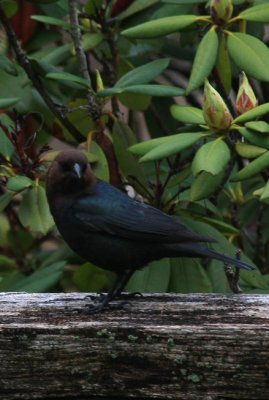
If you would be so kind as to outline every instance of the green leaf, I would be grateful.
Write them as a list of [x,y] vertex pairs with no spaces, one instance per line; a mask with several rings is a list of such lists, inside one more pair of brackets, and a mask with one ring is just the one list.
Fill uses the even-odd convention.
[[231,89],[232,81],[232,75],[230,59],[227,48],[227,45],[226,36],[223,32],[220,37],[220,40],[216,65],[217,70],[219,78],[221,82],[227,93],[230,93]]
[[191,4],[204,3],[208,1],[209,0],[162,0],[162,3],[177,4]]
[[136,143],[136,138],[133,132],[128,125],[117,119],[114,123],[112,132],[113,136],[113,144],[118,162],[121,170],[127,178],[130,175],[138,178],[143,184],[147,186],[147,180],[144,171],[143,167],[138,163],[137,159],[134,155],[127,151],[130,146]]
[[255,158],[266,152],[267,150],[266,148],[262,148],[254,145],[252,145],[245,143],[236,143],[235,147],[236,151],[241,157],[248,158]]
[[162,59],[155,60],[144,65],[136,68],[127,73],[120,78],[116,83],[115,88],[125,88],[129,86],[139,85],[142,84],[147,83],[151,81],[161,74],[167,67],[170,61],[167,57]]
[[24,277],[24,276],[20,271],[16,270],[13,270],[9,272],[11,273],[5,274],[4,278],[0,280],[0,288],[1,292],[5,292],[9,291],[11,287],[18,282],[20,282]]
[[238,16],[245,20],[250,21],[265,22],[269,22],[269,5],[267,4],[262,4],[251,7],[250,7],[240,13]]
[[7,73],[11,75],[16,76],[18,75],[18,72],[16,67],[4,54],[0,54],[0,68],[4,70]]
[[20,101],[20,98],[19,97],[15,97],[13,98],[7,98],[1,99],[0,97],[0,108],[6,108],[10,107],[14,105]]
[[25,0],[28,2],[41,5],[44,4],[48,4],[57,2],[60,0]]
[[230,55],[235,63],[239,68],[239,69],[244,71],[251,76],[259,80],[264,81],[269,81],[269,72],[268,68],[269,62],[269,51],[266,45],[258,39],[250,35],[242,33],[229,32],[227,41],[228,49]]
[[181,122],[188,124],[205,124],[205,119],[204,121],[203,113],[201,109],[195,107],[187,106],[175,105],[175,104],[171,106],[170,110],[173,117],[175,119]]
[[174,135],[173,139],[169,138],[165,143],[161,144],[150,151],[141,158],[139,162],[144,162],[153,161],[167,157],[171,156],[182,151],[191,146],[199,140],[208,136],[208,134],[195,132],[196,133],[183,133],[176,135]]
[[1,7],[2,7],[5,14],[7,18],[11,18],[12,17],[16,14],[18,10],[18,6],[17,1],[13,0],[1,0]]
[[[32,67],[39,76],[47,78],[49,74],[50,74],[49,78],[58,80],[58,75],[60,80],[61,85],[66,87],[68,88],[77,89],[81,89],[81,82],[78,83],[73,81],[80,77],[70,76],[66,75],[63,77],[59,75],[59,70],[58,68],[53,66],[52,64],[47,62],[42,59],[38,59],[30,58]],[[69,56],[70,58],[70,54],[69,52]],[[84,81],[83,83],[83,87],[84,85]],[[54,77],[55,74],[55,79]]]
[[90,156],[96,156],[96,157],[98,161],[93,164],[93,169],[95,174],[98,178],[103,180],[105,181],[109,181],[110,174],[108,164],[108,162],[103,150],[102,149],[95,141],[91,141],[90,146]]
[[53,17],[42,15],[32,15],[31,18],[32,19],[36,21],[41,22],[47,24],[59,26],[63,27],[67,29],[70,29],[70,24],[67,22],[61,19]]
[[259,133],[251,130],[244,127],[241,127],[239,130],[240,134],[245,138],[251,143],[259,147],[269,149],[269,136],[267,135],[262,135]]
[[212,292],[215,293],[230,293],[231,291],[230,287],[229,286],[228,281],[225,274],[224,268],[219,268],[219,261],[215,260],[212,260],[207,268],[207,275],[212,285]]
[[110,95],[124,93],[132,93],[143,94],[153,96],[158,96],[162,97],[169,96],[183,96],[185,92],[183,89],[172,86],[155,84],[139,85],[128,86],[123,88],[115,87],[102,90],[97,93],[97,96],[104,97]]
[[170,136],[156,138],[132,145],[128,150],[135,154],[139,155],[143,155],[147,153],[156,147],[170,140],[174,140],[174,139],[176,135],[168,135]]
[[161,260],[152,262],[145,268],[134,273],[127,284],[124,290],[131,292],[147,292],[160,293],[167,292],[170,278],[170,266],[169,259],[166,258]]
[[96,13],[102,6],[103,1],[101,0],[89,0],[91,1],[87,1],[84,7],[85,7],[85,12],[90,16],[94,16]]
[[33,231],[38,232],[45,234],[51,229],[54,224],[54,222],[50,213],[44,188],[39,185],[34,187],[27,190],[24,194],[22,202],[19,207],[18,216],[23,226]]
[[34,185],[34,181],[29,178],[25,176],[21,176],[17,175],[18,176],[10,177],[9,179],[6,186],[9,190],[16,192],[19,192],[29,187]]
[[123,93],[117,95],[118,98],[121,103],[126,107],[131,110],[143,112],[149,108],[152,99],[151,96],[146,95],[142,94],[127,92],[126,93],[124,89]]
[[262,194],[264,190],[264,187],[257,189],[253,191],[253,196],[260,197]]
[[[75,101],[72,101],[65,104],[68,107],[74,111],[68,114],[68,119],[79,131],[83,136],[87,137],[89,133],[95,129],[95,124],[91,118],[90,118],[86,107],[88,103],[86,99],[77,98]],[[64,135],[64,139],[68,141],[72,141],[72,137],[69,132],[65,127],[61,125],[61,129],[63,130]]]
[[6,271],[10,272],[10,270],[16,268],[16,262],[13,258],[0,254],[0,269],[1,275]]
[[89,87],[89,84],[86,79],[82,78],[72,74],[64,72],[54,72],[46,74],[46,78],[54,80],[58,80],[69,81],[80,84],[81,85],[87,88]]
[[197,201],[208,198],[210,195],[214,194],[216,190],[223,181],[224,173],[224,171],[222,171],[216,175],[212,175],[211,173],[204,171],[203,171],[197,175],[194,180],[191,186],[190,193],[190,200],[193,201]]
[[58,283],[62,275],[63,266],[67,263],[64,261],[60,261],[47,267],[38,270],[11,286],[9,290],[14,291],[21,291],[33,293],[45,292],[49,290]]
[[208,223],[216,228],[220,231],[221,231],[225,234],[233,234],[238,235],[240,234],[240,230],[229,224],[221,220],[204,216],[202,216],[201,219],[204,222]]
[[[105,36],[100,32],[96,32],[94,33],[86,33],[82,38],[82,46],[84,51],[86,52],[91,50],[97,47],[105,38]],[[71,48],[71,52],[75,57],[76,53],[75,48],[73,44]]]
[[257,118],[269,112],[269,103],[265,103],[252,109],[242,114],[233,120],[233,124],[243,123]]
[[[26,84],[27,80],[25,75],[19,68],[20,74],[17,76],[12,76],[8,74],[2,70],[0,70],[0,94],[2,99],[19,98],[20,100],[16,105],[16,109],[18,112],[27,114],[31,108],[32,110],[34,106],[33,99],[33,92],[31,86]],[[36,102],[35,105],[36,108]]]
[[250,178],[254,176],[269,166],[269,151],[266,151],[266,152],[256,159],[250,163],[236,174],[232,179],[234,181],[239,181],[244,180]]
[[66,44],[50,49],[50,51],[43,56],[41,61],[40,58],[35,56],[30,56],[32,57],[39,61],[39,62],[42,61],[46,63],[51,64],[54,66],[59,65],[67,61],[70,57],[70,45],[71,44],[67,43]]
[[194,23],[197,19],[197,15],[183,15],[179,16],[174,16],[162,18],[140,24],[128,29],[121,32],[122,35],[128,37],[128,38],[145,39],[161,37],[171,33],[179,31]]
[[75,271],[73,275],[72,280],[79,291],[86,292],[99,292],[103,290],[111,285],[111,280],[109,275],[113,273],[111,273],[88,262],[79,266]]
[[8,192],[5,193],[0,196],[0,212],[2,212],[8,205],[12,199],[14,195],[14,193]]
[[[13,154],[14,150],[14,146],[7,136],[6,135],[2,128],[0,126],[0,154],[4,155],[5,157],[9,157]],[[2,115],[4,115],[3,113]]]
[[[190,165],[187,165],[187,166],[179,171],[176,175],[172,176],[168,183],[166,187],[168,189],[178,187],[176,188],[180,187],[180,185],[190,177],[191,173],[191,169]],[[168,202],[171,198],[171,193],[170,191],[166,191],[167,196],[167,200]],[[166,198],[164,200],[165,204],[166,202]]]
[[139,12],[143,11],[148,8],[160,2],[158,1],[160,0],[150,0],[144,1],[146,0],[136,0],[129,5],[127,9],[122,12],[118,15],[117,15],[116,19],[121,21]]
[[260,200],[263,201],[267,200],[269,197],[269,181],[268,181],[265,186],[260,197]]
[[212,286],[208,278],[204,268],[201,265],[197,259],[187,258],[177,258],[173,259],[170,259],[171,267],[169,290],[171,292],[179,293],[208,292],[212,292]]
[[222,139],[218,138],[209,142],[205,144],[200,148],[196,154],[192,163],[192,171],[195,176],[202,171],[206,171],[212,174],[212,175],[216,175],[223,171],[230,159],[230,151],[227,145]]
[[262,133],[269,133],[269,124],[264,121],[250,121],[245,124],[246,127],[255,131]]
[[218,36],[213,27],[205,35],[201,41],[197,49],[192,68],[191,74],[188,85],[186,91],[187,95],[204,83],[205,80],[209,75],[216,61],[218,50]]

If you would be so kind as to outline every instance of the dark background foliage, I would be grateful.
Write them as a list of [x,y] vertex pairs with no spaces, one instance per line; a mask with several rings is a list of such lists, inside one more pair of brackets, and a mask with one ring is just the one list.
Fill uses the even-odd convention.
[[[106,290],[114,278],[113,274],[81,260],[65,245],[57,233],[47,205],[44,182],[46,168],[58,150],[69,146],[78,147],[85,151],[97,176],[123,189],[128,189],[129,194],[181,218],[193,229],[218,240],[214,248],[233,256],[240,247],[242,259],[253,263],[258,267],[253,273],[242,271],[240,285],[245,292],[268,293],[269,287],[268,170],[269,166],[268,81],[269,50],[267,46],[268,38],[269,6],[266,1],[225,0],[218,2],[171,0],[93,0],[85,1],[49,0],[19,1],[0,1],[1,44],[0,55],[0,250],[0,291],[46,291],[69,290],[92,291]],[[154,263],[135,273],[127,285],[127,290],[163,292],[226,292],[230,290],[221,263],[214,261],[201,262],[193,259],[165,259]],[[237,91],[243,84],[247,98],[244,111],[238,108]],[[220,106],[220,118],[212,122],[210,109]],[[205,79],[208,92],[203,102],[203,87]],[[213,86],[222,97],[216,99]],[[228,115],[228,122],[223,121],[223,114]],[[249,91],[252,86],[254,99]]]

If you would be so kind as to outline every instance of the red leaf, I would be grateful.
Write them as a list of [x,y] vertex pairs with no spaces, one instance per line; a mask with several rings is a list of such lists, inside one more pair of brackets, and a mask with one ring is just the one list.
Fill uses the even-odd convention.
[[130,6],[133,2],[133,0],[117,0],[113,6],[111,12],[111,17],[115,17],[116,16]]
[[35,5],[22,0],[18,0],[18,11],[15,16],[11,19],[11,23],[14,30],[17,36],[21,43],[22,47],[26,46],[25,45],[35,32],[37,26],[37,22],[31,19],[31,16],[38,13]]

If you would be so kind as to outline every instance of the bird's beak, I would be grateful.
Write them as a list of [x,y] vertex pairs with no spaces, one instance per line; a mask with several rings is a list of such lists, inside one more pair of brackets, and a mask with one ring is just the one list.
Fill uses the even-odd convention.
[[81,166],[77,163],[75,163],[73,167],[73,169],[76,175],[80,180],[82,176],[81,170]]

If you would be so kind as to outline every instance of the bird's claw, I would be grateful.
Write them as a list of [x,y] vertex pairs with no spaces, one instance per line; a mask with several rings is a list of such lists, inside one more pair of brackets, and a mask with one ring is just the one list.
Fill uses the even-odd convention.
[[97,303],[98,301],[98,303],[103,301],[106,296],[106,294],[104,293],[99,293],[97,294],[92,294],[85,296],[85,299],[89,299],[95,303]]
[[96,305],[88,304],[84,305],[87,309],[86,313],[89,314],[93,314],[98,313],[103,311],[112,310],[118,310],[124,308],[124,307],[127,303],[126,302],[122,302],[113,304],[104,304],[101,302]]
[[94,314],[103,311],[107,309],[121,309],[128,303],[125,301],[121,302],[111,305],[110,301],[114,299],[130,299],[136,296],[141,296],[143,295],[139,292],[134,292],[130,293],[118,293],[113,295],[115,296],[112,296],[102,293],[98,295],[87,295],[86,298],[90,298],[90,299],[94,304],[86,304],[85,306],[87,309],[87,313],[90,314]]
[[[129,299],[133,298],[137,296],[143,297],[143,294],[140,292],[132,292],[130,293],[120,293],[114,296],[113,298],[116,299]],[[106,294],[104,293],[101,293],[97,294],[92,294],[85,296],[85,299],[89,299],[95,303],[98,302],[98,303],[103,301],[106,296]]]

